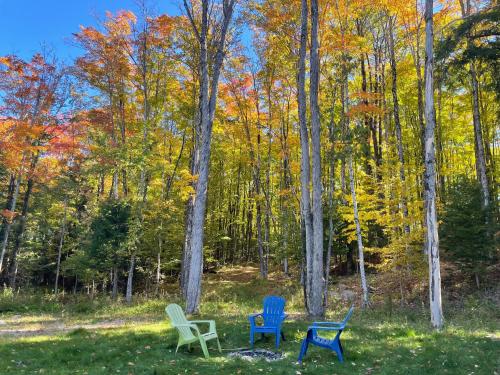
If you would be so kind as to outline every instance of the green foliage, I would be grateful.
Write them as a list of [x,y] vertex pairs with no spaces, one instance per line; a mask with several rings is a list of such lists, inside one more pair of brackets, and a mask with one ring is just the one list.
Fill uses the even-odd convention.
[[94,261],[97,268],[102,270],[104,267],[109,266],[110,263],[116,265],[119,261],[122,254],[125,249],[123,248],[127,241],[129,232],[131,213],[131,207],[128,202],[119,200],[109,199],[101,204],[98,215],[94,219],[91,225],[91,239],[89,249],[89,254]]
[[494,241],[495,224],[490,210],[485,210],[482,206],[481,188],[477,182],[466,177],[462,176],[458,181],[449,187],[440,230],[441,243],[446,257],[463,265],[470,272],[478,273],[488,265],[493,264],[496,260]]
[[[495,7],[487,8],[471,15],[460,21],[454,23],[449,29],[445,38],[440,41],[436,48],[436,60],[445,60],[451,56],[455,64],[463,64],[477,59],[480,60],[494,62],[500,60],[500,7]],[[470,43],[465,43],[466,40],[470,40]]]

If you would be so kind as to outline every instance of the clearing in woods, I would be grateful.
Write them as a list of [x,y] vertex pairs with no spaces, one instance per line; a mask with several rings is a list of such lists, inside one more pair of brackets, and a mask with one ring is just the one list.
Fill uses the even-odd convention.
[[[179,301],[175,285],[170,286],[161,298],[139,298],[131,305],[113,303],[106,298],[98,298],[66,296],[62,302],[51,296],[18,296],[15,301],[2,296],[0,322],[0,366],[2,374],[197,374],[373,374],[497,374],[499,366],[500,335],[497,315],[493,306],[478,303],[472,308],[447,310],[447,326],[442,332],[435,332],[429,328],[426,306],[394,309],[381,304],[365,311],[357,308],[343,336],[347,362],[340,364],[334,354],[320,348],[311,347],[301,367],[295,362],[309,321],[303,314],[301,286],[294,280],[271,274],[268,281],[258,280],[258,269],[251,267],[225,268],[219,273],[206,275],[200,318],[216,320],[223,350],[222,356],[209,344],[211,359],[204,359],[199,346],[194,345],[191,353],[184,348],[174,355],[178,335],[169,326],[163,312],[167,303]],[[285,356],[283,360],[271,363],[263,361],[248,362],[226,356],[232,349],[248,347],[248,313],[260,311],[262,298],[268,294],[285,295],[290,318],[283,328],[288,339],[279,347]],[[339,294],[333,286],[327,319],[338,320],[345,314],[350,302],[335,298]],[[256,348],[274,349],[273,340],[256,341]],[[356,283],[353,277],[352,282],[342,279],[343,284],[352,285]]]

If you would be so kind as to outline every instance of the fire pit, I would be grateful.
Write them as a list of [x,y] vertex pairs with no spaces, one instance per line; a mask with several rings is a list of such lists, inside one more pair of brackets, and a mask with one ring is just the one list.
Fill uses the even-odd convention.
[[239,349],[239,350],[229,353],[229,358],[240,358],[248,361],[252,361],[260,359],[264,359],[268,362],[280,360],[284,358],[283,353],[276,353],[272,351],[264,349],[257,349],[253,350],[247,349]]

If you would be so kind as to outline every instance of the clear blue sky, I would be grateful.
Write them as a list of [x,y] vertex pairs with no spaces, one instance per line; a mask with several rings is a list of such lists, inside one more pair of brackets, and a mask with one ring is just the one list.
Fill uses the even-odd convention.
[[[138,9],[137,0],[0,0],[0,55],[15,54],[27,60],[44,45],[53,50],[60,60],[68,62],[81,53],[72,42],[72,33],[79,31],[79,25],[89,26],[98,24],[97,17],[103,18],[107,10],[114,12],[121,9],[126,9],[134,11]],[[150,0],[146,3],[158,13],[167,13],[171,15],[179,15],[181,2],[177,0]]]

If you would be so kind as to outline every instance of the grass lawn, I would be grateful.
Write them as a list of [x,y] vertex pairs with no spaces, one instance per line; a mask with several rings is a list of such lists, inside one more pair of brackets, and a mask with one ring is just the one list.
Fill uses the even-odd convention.
[[[500,336],[497,311],[494,306],[470,303],[465,310],[446,310],[446,328],[438,333],[430,329],[426,309],[416,308],[389,312],[381,306],[366,311],[356,310],[347,329],[342,335],[346,357],[345,363],[340,365],[334,353],[311,346],[302,366],[295,362],[309,321],[302,315],[300,289],[289,280],[260,281],[237,272],[238,277],[232,274],[212,276],[206,281],[200,316],[204,319],[215,319],[223,350],[222,355],[217,352],[215,342],[209,342],[210,359],[204,359],[199,345],[195,345],[191,353],[184,347],[175,355],[177,336],[163,316],[163,310],[167,303],[178,301],[174,296],[147,300],[139,297],[131,307],[121,303],[111,303],[106,299],[68,301],[64,303],[41,297],[20,298],[17,302],[10,302],[5,296],[0,303],[0,374],[259,374],[487,374],[500,374]],[[292,316],[284,328],[287,339],[279,349],[286,355],[283,360],[271,363],[263,361],[247,362],[226,357],[230,349],[247,347],[249,327],[246,315],[259,309],[262,296],[270,293],[279,293],[287,297],[287,311]],[[339,301],[332,301],[327,319],[340,320],[349,306]],[[273,340],[270,336],[266,341],[256,341],[256,347],[274,350]]]

